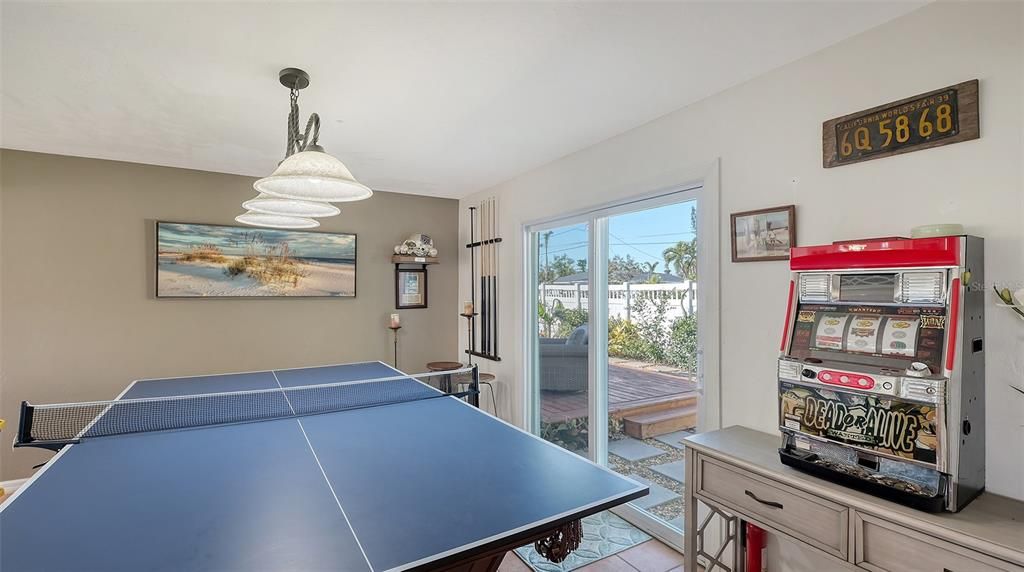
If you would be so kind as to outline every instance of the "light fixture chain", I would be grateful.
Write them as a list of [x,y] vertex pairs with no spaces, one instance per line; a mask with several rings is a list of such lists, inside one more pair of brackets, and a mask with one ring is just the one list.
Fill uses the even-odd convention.
[[290,112],[288,117],[286,158],[301,150],[298,125],[299,121],[299,109],[297,101],[299,93],[297,89],[293,88],[290,91]]
[[[320,122],[319,117],[317,113],[312,113],[307,122],[302,142],[302,146],[303,150],[307,149],[310,145],[317,145],[318,141]],[[310,139],[311,129],[312,131],[312,139]]]

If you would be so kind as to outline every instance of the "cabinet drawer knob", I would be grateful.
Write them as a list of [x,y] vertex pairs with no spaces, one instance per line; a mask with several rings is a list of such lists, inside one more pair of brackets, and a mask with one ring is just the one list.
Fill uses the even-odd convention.
[[744,490],[745,494],[756,501],[762,504],[776,508],[780,509],[784,508],[782,504],[777,502],[763,500],[757,497],[754,493],[749,490]]

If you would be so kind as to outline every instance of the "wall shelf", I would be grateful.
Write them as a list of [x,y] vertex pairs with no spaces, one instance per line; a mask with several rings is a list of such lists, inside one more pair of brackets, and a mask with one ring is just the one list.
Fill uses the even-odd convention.
[[408,255],[400,255],[396,254],[392,256],[392,264],[412,264],[427,265],[440,263],[438,257],[419,257]]

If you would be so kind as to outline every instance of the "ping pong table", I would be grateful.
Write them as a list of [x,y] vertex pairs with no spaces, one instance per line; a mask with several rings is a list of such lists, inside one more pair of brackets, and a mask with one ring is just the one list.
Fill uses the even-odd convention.
[[[109,404],[80,439],[64,447],[0,508],[0,568],[4,571],[113,570],[330,570],[379,572],[405,570],[495,570],[508,549],[558,535],[570,522],[647,494],[648,488],[514,427],[379,361],[307,368],[135,381],[112,403],[161,405],[181,396],[233,396],[255,391],[282,392],[293,415],[256,421],[90,436],[112,416]],[[336,384],[332,389],[358,393],[378,384],[359,382],[383,378],[389,391],[410,399],[330,412],[297,403],[311,385]]]

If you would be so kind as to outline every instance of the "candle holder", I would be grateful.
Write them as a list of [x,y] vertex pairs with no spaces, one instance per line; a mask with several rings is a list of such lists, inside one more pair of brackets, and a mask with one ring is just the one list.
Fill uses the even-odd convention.
[[473,337],[473,328],[474,318],[479,314],[474,312],[475,313],[460,313],[461,316],[467,319],[467,342],[470,346],[466,352],[468,356],[468,364],[473,365],[472,341]]
[[394,342],[393,340],[394,348],[394,367],[398,370],[398,331],[403,327],[400,325],[389,325],[388,329],[392,330],[393,334]]

